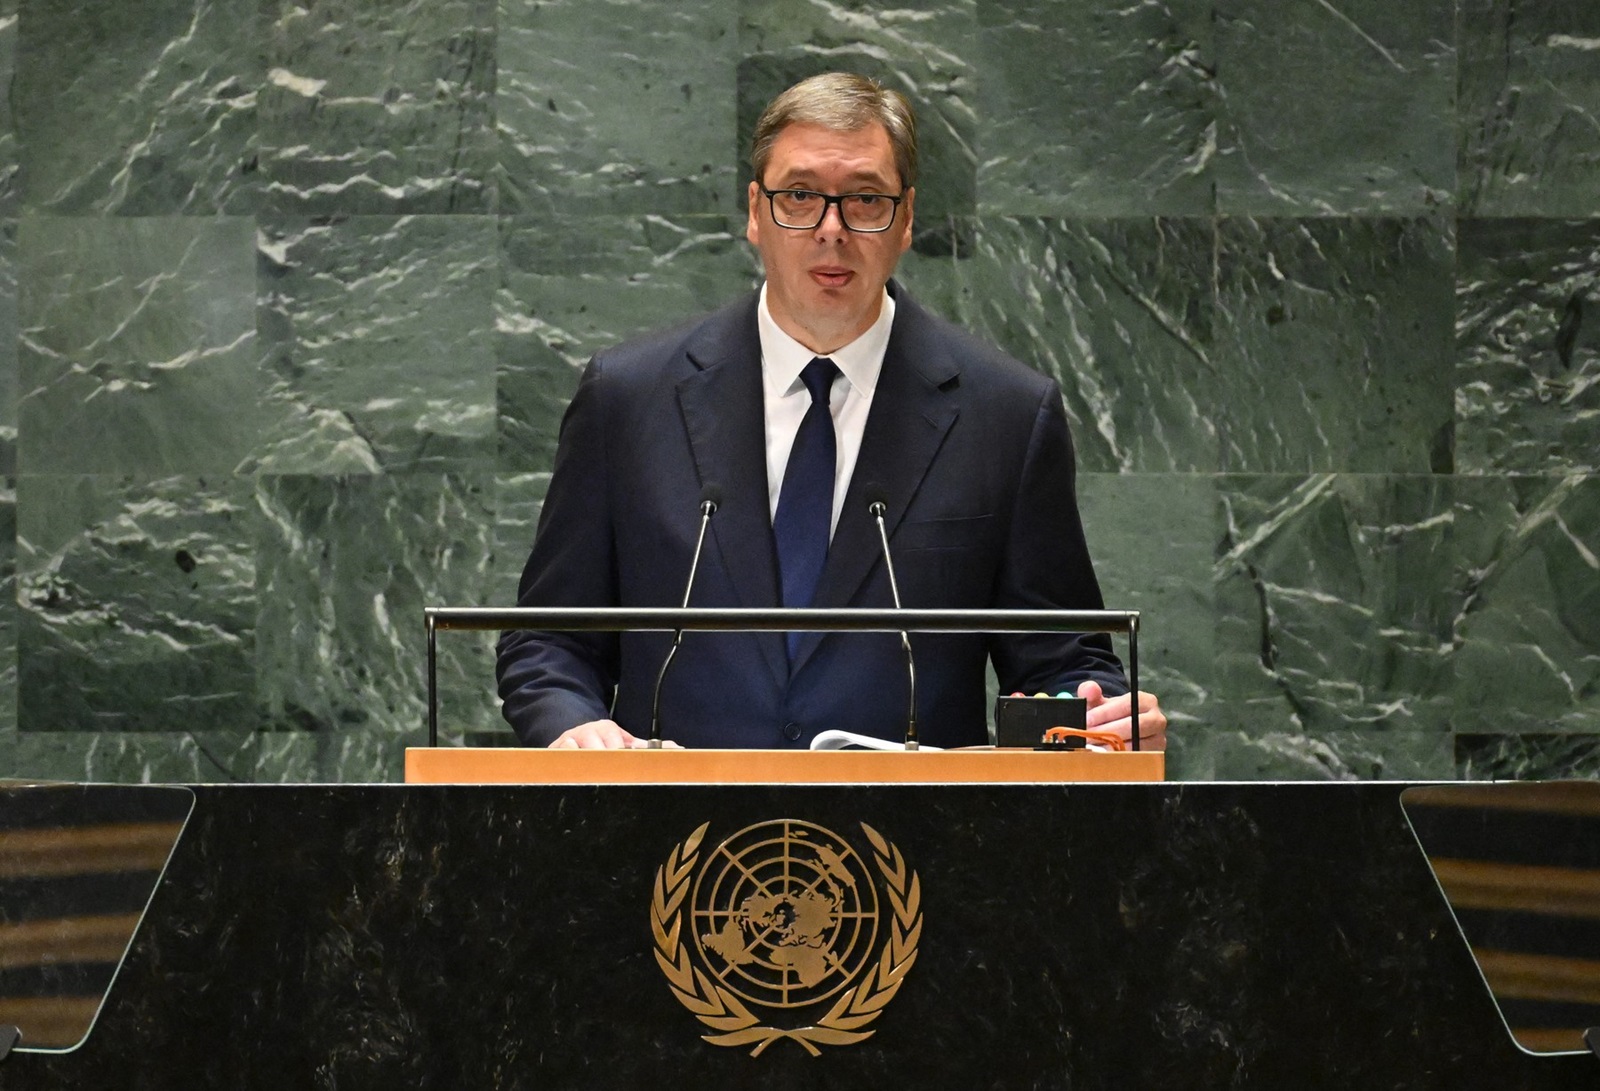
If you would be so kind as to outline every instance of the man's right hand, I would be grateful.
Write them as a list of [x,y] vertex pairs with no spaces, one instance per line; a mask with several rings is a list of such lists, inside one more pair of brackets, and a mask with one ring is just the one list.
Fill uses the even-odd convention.
[[[649,741],[637,738],[610,719],[587,722],[565,731],[550,744],[550,748],[615,749],[646,748]],[[662,746],[669,748],[678,748],[678,744],[666,740]]]

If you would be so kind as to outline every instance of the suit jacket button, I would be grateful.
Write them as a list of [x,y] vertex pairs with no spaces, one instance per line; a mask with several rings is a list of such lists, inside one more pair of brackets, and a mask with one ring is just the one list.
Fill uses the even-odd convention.
[[783,735],[790,741],[796,741],[802,736],[802,728],[798,723],[792,722],[788,722],[783,726],[782,731]]

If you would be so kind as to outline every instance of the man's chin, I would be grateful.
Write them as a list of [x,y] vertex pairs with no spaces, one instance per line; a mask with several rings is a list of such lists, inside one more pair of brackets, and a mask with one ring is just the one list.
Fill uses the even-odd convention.
[[[798,339],[814,352],[830,352],[852,341],[869,327],[878,316],[869,299],[863,296],[858,276],[842,288],[824,288],[812,282],[809,290],[801,293],[798,306],[784,307],[784,311],[792,316],[792,324],[806,334]],[[778,324],[794,337],[795,333],[781,318]],[[774,317],[780,313],[774,308]]]
[[853,278],[842,285],[834,287],[816,284],[807,295],[815,310],[819,316],[827,316],[836,321],[848,321],[853,317],[857,317],[868,308],[867,298],[859,278]]

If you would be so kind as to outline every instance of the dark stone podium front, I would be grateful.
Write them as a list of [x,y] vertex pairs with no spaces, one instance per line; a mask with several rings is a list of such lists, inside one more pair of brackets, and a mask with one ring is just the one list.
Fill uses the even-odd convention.
[[[1399,807],[1400,785],[1157,785],[886,787],[200,787],[190,822],[97,1026],[83,1048],[66,1055],[13,1054],[0,1065],[0,1089],[229,1088],[1198,1088],[1480,1089],[1600,1087],[1600,1062],[1590,1055],[1530,1056],[1512,1044]],[[900,909],[913,872],[920,896],[914,963],[856,1044],[817,1044],[815,1057],[791,1037],[753,1047],[708,1044],[712,1029],[675,995],[661,964],[659,872],[669,873],[701,825],[700,867],[720,841],[745,827],[787,819],[839,835],[874,867],[868,826],[903,859]],[[763,908],[763,921],[797,935],[793,905]],[[727,968],[697,955],[703,973]],[[692,943],[690,921],[672,939]]]

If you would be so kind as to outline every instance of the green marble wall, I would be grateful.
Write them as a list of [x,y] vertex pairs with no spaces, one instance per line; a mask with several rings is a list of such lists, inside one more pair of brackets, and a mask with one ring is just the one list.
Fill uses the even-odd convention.
[[[0,0],[0,773],[113,780],[396,780],[403,746],[422,738],[421,606],[510,602],[577,369],[595,348],[715,305],[756,282],[759,268],[741,237],[742,136],[769,95],[801,75],[836,66],[871,72],[911,94],[926,132],[918,239],[902,277],[924,300],[1061,380],[1077,433],[1084,509],[1110,603],[1145,610],[1145,671],[1174,717],[1172,773],[1187,778],[1600,775],[1600,8],[1589,0],[1180,0],[1135,6],[1058,0],[911,0],[887,10],[855,0],[400,0]],[[448,735],[498,740],[488,639],[454,633],[443,640]]]

